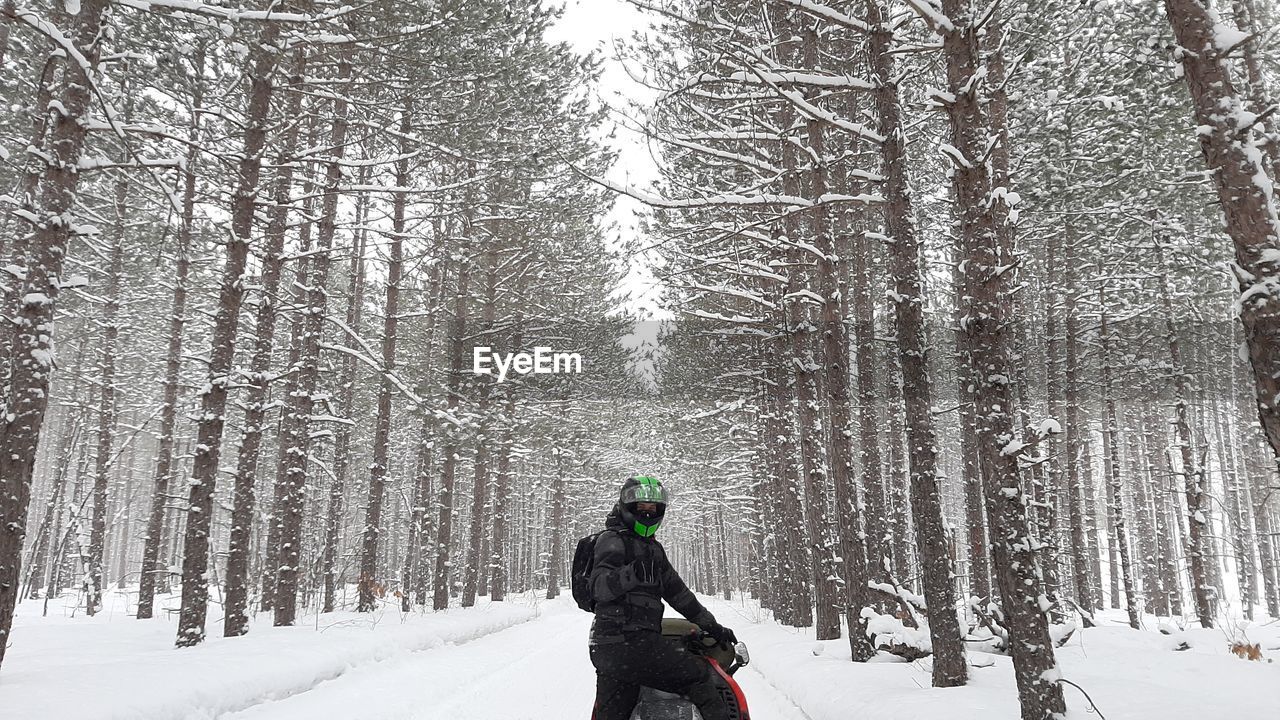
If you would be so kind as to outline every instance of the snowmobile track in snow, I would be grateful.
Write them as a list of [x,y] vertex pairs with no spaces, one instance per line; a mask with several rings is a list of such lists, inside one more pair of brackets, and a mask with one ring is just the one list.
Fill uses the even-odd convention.
[[[264,699],[261,703],[218,717],[224,720],[312,720],[323,717],[335,717],[416,720],[491,720],[497,717],[515,717],[524,720],[561,720],[590,717],[595,678],[585,644],[591,617],[572,608],[551,606],[543,616],[471,640],[350,667],[340,675],[288,696]],[[759,673],[746,668],[741,675],[754,720],[811,720],[807,715]]]

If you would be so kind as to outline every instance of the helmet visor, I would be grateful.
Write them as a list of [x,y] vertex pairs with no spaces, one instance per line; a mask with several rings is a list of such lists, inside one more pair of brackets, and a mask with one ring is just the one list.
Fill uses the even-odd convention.
[[640,502],[658,503],[665,505],[670,503],[670,494],[662,484],[654,478],[646,476],[636,476],[637,484],[624,488],[621,494],[620,501],[623,505]]

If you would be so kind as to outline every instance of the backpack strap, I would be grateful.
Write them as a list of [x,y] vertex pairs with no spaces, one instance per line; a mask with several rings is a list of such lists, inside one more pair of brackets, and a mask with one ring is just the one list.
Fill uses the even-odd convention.
[[611,533],[615,534],[623,544],[625,560],[628,565],[635,561],[635,553],[633,543],[621,532],[614,530],[604,530],[597,535],[597,539],[604,534]]

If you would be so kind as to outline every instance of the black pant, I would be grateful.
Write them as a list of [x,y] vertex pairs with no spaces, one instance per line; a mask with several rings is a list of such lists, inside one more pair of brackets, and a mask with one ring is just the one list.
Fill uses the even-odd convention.
[[641,685],[686,696],[697,706],[704,720],[728,720],[729,712],[714,684],[706,661],[686,652],[682,652],[656,632],[641,631],[627,633],[623,642],[597,644],[590,647],[590,657],[597,671],[597,691],[593,720],[629,720],[637,702]]

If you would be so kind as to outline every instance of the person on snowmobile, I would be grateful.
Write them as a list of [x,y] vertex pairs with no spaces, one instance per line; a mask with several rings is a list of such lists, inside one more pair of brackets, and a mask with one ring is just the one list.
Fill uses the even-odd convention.
[[659,481],[649,476],[634,476],[624,481],[618,501],[606,519],[606,531],[597,538],[590,581],[595,607],[589,642],[590,658],[598,673],[594,720],[630,720],[642,686],[686,696],[696,707],[704,720],[728,720],[729,712],[711,680],[709,663],[677,649],[660,635],[665,601],[718,642],[731,645],[737,642],[733,631],[719,624],[711,613],[697,600],[668,560],[662,545],[654,537],[668,506],[669,494]]

